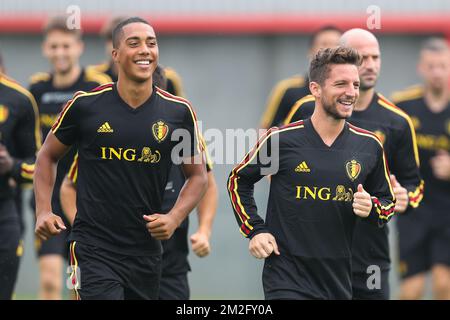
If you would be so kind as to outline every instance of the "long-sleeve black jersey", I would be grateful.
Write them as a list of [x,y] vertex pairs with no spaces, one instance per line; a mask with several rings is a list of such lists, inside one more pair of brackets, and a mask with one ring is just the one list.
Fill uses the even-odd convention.
[[269,129],[271,127],[280,125],[286,117],[293,104],[299,99],[309,94],[310,94],[308,83],[308,80],[301,76],[297,75],[281,81],[274,87],[269,97],[265,112],[262,118],[260,127]]
[[435,156],[439,149],[450,153],[450,102],[444,110],[438,113],[432,112],[426,104],[423,94],[423,88],[420,86],[415,86],[404,91],[395,93],[392,97],[398,106],[406,112],[411,118],[417,133],[417,141],[421,162],[420,170],[425,182],[426,187],[424,194],[423,206],[427,208],[426,214],[437,218],[435,223],[440,223],[444,221],[450,222],[450,215],[449,211],[450,205],[450,182],[436,178],[431,167],[430,162],[431,158]]
[[[101,85],[111,81],[111,79],[105,74],[99,73],[92,70],[89,71],[82,69],[80,76],[73,84],[65,88],[58,88],[53,85],[53,75],[49,73],[37,73],[30,78],[30,90],[37,102],[40,116],[40,123],[43,135],[44,140],[65,104],[71,99],[76,92],[81,91],[89,91]],[[58,214],[62,214],[62,210],[59,198],[59,191],[63,180],[69,169],[70,164],[76,152],[75,148],[72,148],[61,160],[58,164],[57,175],[52,198],[53,211]]]
[[[281,253],[300,257],[322,259],[323,270],[309,269],[311,273],[322,272],[333,273],[335,269],[346,270],[341,285],[351,291],[351,248],[354,225],[358,219],[352,208],[353,197],[359,183],[372,196],[373,208],[368,218],[362,219],[363,223],[369,223],[378,227],[388,222],[394,212],[395,199],[389,179],[389,172],[385,159],[382,144],[374,134],[356,127],[346,122],[344,129],[331,146],[326,145],[315,130],[310,119],[296,122],[280,128],[271,128],[259,142],[231,172],[228,181],[228,191],[235,216],[242,234],[250,238],[261,232],[269,232],[275,237]],[[266,175],[271,175],[270,191],[265,221],[258,213],[253,195],[254,184]],[[304,278],[317,279],[312,274]],[[325,288],[326,284],[321,283],[318,287]]]
[[34,165],[36,153],[41,144],[41,136],[38,119],[38,111],[36,103],[32,95],[15,81],[0,73],[0,143],[5,146],[13,159],[13,167],[11,172],[5,175],[0,176],[0,200],[2,200],[13,197],[13,191],[9,184],[9,179],[13,178],[18,184],[32,182],[34,170]]
[[172,133],[179,129],[186,133],[181,138],[183,147],[177,155],[182,158],[202,152],[203,146],[199,143],[196,116],[190,104],[187,100],[174,96],[154,86],[152,96],[139,108],[133,109],[122,100],[115,84],[107,84],[87,93],[81,92],[68,102],[52,129],[53,134],[64,144],[78,146],[77,212],[70,239],[95,245],[112,251],[130,255],[149,255],[161,253],[160,242],[150,236],[143,215],[161,212],[163,195],[172,163],[172,152],[178,142],[171,139]]
[[[424,183],[421,177],[419,169],[420,164],[415,131],[410,117],[380,94],[376,92],[367,109],[363,111],[353,111],[352,115],[348,121],[357,126],[375,133],[383,144],[390,170],[396,177],[400,184],[408,190],[409,200],[409,206],[414,209],[419,205],[423,197]],[[355,272],[366,272],[368,266],[377,265],[384,269],[388,269],[390,265],[388,234],[388,228],[379,230],[365,224],[358,224],[355,233],[353,249],[353,265]],[[294,105],[284,123],[310,118],[314,110],[315,102],[314,96],[310,95],[301,99]]]

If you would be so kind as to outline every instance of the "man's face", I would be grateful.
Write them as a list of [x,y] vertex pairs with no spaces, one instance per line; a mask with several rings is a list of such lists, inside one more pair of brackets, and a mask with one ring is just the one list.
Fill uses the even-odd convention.
[[338,46],[341,34],[340,32],[334,30],[330,30],[328,31],[324,31],[319,33],[316,37],[309,51],[309,57],[311,58],[315,56],[320,49],[331,48],[337,47]]
[[55,73],[65,74],[71,71],[73,67],[77,65],[80,57],[83,51],[83,43],[76,35],[58,30],[53,30],[48,33],[42,46],[43,54],[49,61]]
[[313,94],[320,100],[325,112],[334,119],[346,119],[350,117],[354,108],[354,104],[359,96],[359,90],[360,82],[358,74],[358,70],[355,65],[347,64],[337,64],[335,65],[330,65],[328,76],[323,85],[318,85],[317,88]]
[[360,80],[360,89],[365,91],[374,88],[380,73],[381,66],[381,62],[380,53],[378,42],[371,40],[363,40],[349,46],[356,49],[363,59],[361,66],[358,68]]
[[155,33],[152,27],[144,23],[132,23],[123,27],[123,33],[120,38],[118,48],[113,49],[113,58],[119,67],[119,73],[124,73],[128,79],[138,82],[144,82],[149,80],[157,66],[159,54]]
[[422,51],[418,66],[419,75],[420,74],[424,80],[425,84],[433,90],[437,91],[441,91],[445,89],[448,84],[450,73],[450,55],[448,51],[435,52],[433,51],[426,50]]

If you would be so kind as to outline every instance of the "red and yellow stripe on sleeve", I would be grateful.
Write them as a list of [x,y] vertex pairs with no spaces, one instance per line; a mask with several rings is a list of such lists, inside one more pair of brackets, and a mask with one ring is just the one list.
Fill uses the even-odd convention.
[[228,182],[228,191],[233,209],[235,214],[241,222],[240,231],[244,237],[248,237],[254,228],[249,222],[250,217],[242,203],[239,193],[239,172],[245,168],[257,155],[259,151],[267,141],[273,134],[295,129],[304,128],[303,121],[297,121],[280,129],[276,127],[273,127],[267,131],[265,133],[254,147],[246,154],[244,158],[231,172]]

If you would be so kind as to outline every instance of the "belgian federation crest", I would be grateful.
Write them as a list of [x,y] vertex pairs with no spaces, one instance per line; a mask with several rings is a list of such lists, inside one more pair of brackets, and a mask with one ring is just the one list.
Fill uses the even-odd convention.
[[169,129],[168,125],[165,122],[161,120],[160,120],[153,124],[152,128],[152,132],[155,139],[160,143],[165,140],[168,135]]
[[354,181],[359,175],[361,171],[361,165],[358,161],[354,160],[350,160],[352,161],[347,162],[345,168],[346,166],[346,172],[351,181]]
[[8,118],[9,114],[9,110],[7,106],[0,104],[0,123],[4,123]]

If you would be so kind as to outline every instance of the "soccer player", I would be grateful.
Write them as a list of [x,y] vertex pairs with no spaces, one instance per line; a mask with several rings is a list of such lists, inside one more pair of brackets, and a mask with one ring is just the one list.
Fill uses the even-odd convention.
[[[46,137],[65,103],[78,91],[87,91],[111,81],[108,76],[92,70],[88,71],[80,66],[79,59],[83,51],[83,43],[81,37],[81,29],[67,29],[65,17],[55,17],[49,20],[44,30],[44,40],[42,46],[43,55],[47,58],[51,66],[51,71],[46,73],[37,73],[31,77],[30,91],[37,101],[40,114],[40,122],[44,138]],[[47,241],[36,240],[36,248],[39,259],[40,277],[40,284],[39,297],[46,300],[61,299],[62,295],[63,275],[63,266],[64,258],[68,256],[68,247],[67,238],[68,232],[65,231]],[[75,147],[58,164],[57,176],[52,199],[53,212],[61,217],[66,222],[59,200],[59,189],[75,153]]]
[[41,144],[41,139],[38,118],[38,111],[36,103],[32,95],[16,82],[0,72],[0,300],[11,299],[19,267],[19,261],[23,251],[21,243],[21,229],[20,218],[14,198],[14,188],[19,187],[23,183],[31,183],[33,176],[35,155]]
[[[89,71],[93,71],[107,74],[115,83],[117,80],[118,70],[112,58],[111,53],[113,48],[112,39],[112,30],[117,24],[126,19],[125,17],[115,17],[106,23],[103,27],[101,33],[105,41],[105,50],[107,61],[97,65],[92,65],[85,68]],[[180,76],[178,75],[176,71],[171,68],[158,65],[153,75],[153,81],[161,88],[172,94],[182,97],[185,96]]]
[[[266,299],[352,299],[351,270],[351,250],[353,231],[356,222],[371,223],[381,228],[394,213],[395,200],[389,177],[382,144],[374,134],[354,126],[344,120],[350,117],[359,94],[359,84],[358,67],[362,59],[355,50],[344,47],[320,50],[311,62],[309,74],[311,92],[316,98],[316,107],[311,118],[279,128],[271,128],[260,141],[231,172],[228,181],[228,190],[236,218],[242,234],[250,239],[249,248],[251,254],[257,258],[266,258],[263,273],[263,286]],[[264,176],[271,174],[270,194],[265,222],[258,214],[253,195],[254,184]]]
[[397,223],[399,233],[400,273],[403,280],[400,292],[400,299],[419,299],[423,296],[426,272],[431,270],[433,293],[435,299],[450,299],[450,153],[450,91],[448,86],[450,74],[450,50],[445,40],[438,38],[432,38],[425,42],[421,50],[417,69],[423,80],[423,84],[392,95],[396,104],[411,116],[417,132],[417,139],[421,161],[421,173],[425,182],[424,199],[416,214],[412,215],[400,216]]
[[[194,111],[187,100],[174,96],[152,85],[152,75],[158,63],[158,47],[154,30],[144,19],[133,17],[118,23],[113,32],[113,58],[119,70],[117,83],[105,85],[90,92],[76,94],[63,110],[48,136],[37,158],[35,174],[36,214],[36,234],[45,240],[67,228],[61,218],[52,212],[50,198],[54,177],[52,169],[71,145],[76,144],[78,148],[77,213],[70,237],[74,288],[81,299],[157,299],[161,272],[161,240],[167,240],[201,199],[207,187],[207,175]],[[161,214],[162,197],[172,163],[181,159],[186,181],[175,204],[168,214]],[[181,136],[181,142],[176,141],[177,136]]]
[[[282,124],[293,104],[299,99],[309,94],[310,94],[307,76],[295,75],[287,79],[280,81],[273,89],[270,95],[266,109],[261,121],[260,127],[265,129]],[[338,45],[338,41],[341,35],[341,31],[337,28],[333,26],[324,26],[313,34],[310,40],[308,58],[310,61],[321,48],[331,48]]]
[[[382,95],[374,90],[381,69],[381,58],[379,44],[375,36],[368,31],[361,29],[351,29],[342,35],[341,44],[354,48],[363,56],[363,62],[359,68],[360,86],[360,94],[351,117],[347,120],[355,125],[375,133],[384,145],[389,167],[392,173],[391,180],[397,200],[395,210],[399,213],[403,213],[409,208],[416,208],[423,197],[423,182],[420,175],[419,166],[419,158],[414,127],[408,115],[390,102]],[[389,281],[390,257],[387,227],[380,229],[366,223],[358,223],[355,228],[353,247],[352,272],[353,299],[389,299],[390,293]],[[308,118],[313,114],[315,97],[310,95],[299,100],[292,109],[285,122],[286,123]],[[368,286],[367,282],[373,271],[369,266],[376,266],[380,268],[381,275],[379,287]]]

